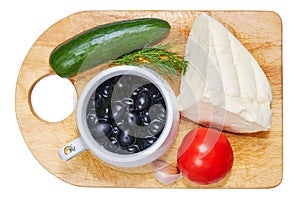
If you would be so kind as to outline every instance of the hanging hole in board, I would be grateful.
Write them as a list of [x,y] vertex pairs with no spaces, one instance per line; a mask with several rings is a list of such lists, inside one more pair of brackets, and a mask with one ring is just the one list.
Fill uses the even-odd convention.
[[65,78],[62,78],[56,75],[49,75],[39,80],[33,87],[30,96],[30,100],[32,111],[33,113],[43,120],[49,122],[58,122],[63,120],[67,118],[73,111],[76,105],[77,101],[77,94],[76,90],[74,86],[70,80]]

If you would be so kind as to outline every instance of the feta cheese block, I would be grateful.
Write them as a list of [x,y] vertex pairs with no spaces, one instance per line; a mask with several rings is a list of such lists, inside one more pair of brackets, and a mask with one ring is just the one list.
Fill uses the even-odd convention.
[[208,15],[202,14],[195,20],[187,41],[185,53],[185,58],[189,63],[186,73],[181,78],[180,92],[178,99],[181,109],[182,116],[200,124],[235,133],[247,133],[270,130],[271,114],[270,103],[272,99],[272,94],[270,86],[265,74],[257,62],[247,49],[220,23],[216,20]]

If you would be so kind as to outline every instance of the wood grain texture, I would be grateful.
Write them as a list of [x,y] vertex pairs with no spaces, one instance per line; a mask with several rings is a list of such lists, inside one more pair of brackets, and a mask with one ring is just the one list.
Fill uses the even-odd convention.
[[[52,174],[68,183],[80,186],[99,187],[142,187],[199,188],[264,188],[273,187],[279,184],[282,178],[282,56],[281,20],[279,16],[274,12],[240,11],[213,12],[209,11],[86,11],[73,14],[59,21],[43,33],[34,44],[26,56],[19,73],[16,90],[16,114],[20,129],[25,141],[35,158]],[[200,13],[206,13],[215,18],[227,27],[245,46],[257,60],[264,71],[270,83],[272,89],[273,99],[271,106],[272,112],[272,127],[270,131],[251,134],[233,134],[225,133],[233,147],[235,160],[231,172],[221,181],[215,184],[204,186],[197,185],[184,178],[171,185],[163,185],[156,181],[152,174],[150,165],[132,169],[122,169],[108,166],[100,160],[95,157],[88,151],[83,153],[67,162],[61,161],[57,155],[58,148],[79,136],[75,121],[75,111],[67,118],[61,122],[51,123],[42,120],[34,112],[31,105],[30,96],[32,89],[37,81],[46,76],[54,73],[49,66],[48,60],[51,52],[57,45],[78,33],[95,26],[114,21],[144,17],[158,17],[166,20],[173,26],[169,39],[175,41],[174,50],[183,54],[187,37],[194,21]],[[176,165],[176,154],[179,144],[186,133],[197,125],[183,118],[180,121],[179,131],[175,142],[162,158],[171,164]],[[109,66],[102,65],[71,78],[79,96],[86,83],[97,73]],[[178,94],[179,81],[173,82],[169,80],[174,90]]]

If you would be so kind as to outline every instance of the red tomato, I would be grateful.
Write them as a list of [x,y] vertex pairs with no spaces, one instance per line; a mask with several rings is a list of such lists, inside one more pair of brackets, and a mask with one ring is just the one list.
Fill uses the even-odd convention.
[[178,150],[177,159],[178,167],[182,173],[182,175],[186,177],[190,180],[199,184],[208,184],[215,183],[225,177],[232,167],[233,161],[233,152],[230,144],[225,135],[221,132],[214,129],[209,128],[199,127],[189,132],[184,138]]

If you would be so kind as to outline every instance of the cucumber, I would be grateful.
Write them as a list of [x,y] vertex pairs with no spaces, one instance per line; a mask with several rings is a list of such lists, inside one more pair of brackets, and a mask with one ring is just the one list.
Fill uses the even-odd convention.
[[52,51],[49,58],[49,63],[51,67],[55,72],[57,74],[62,77],[69,77],[75,75],[80,72],[115,59],[126,53],[146,47],[154,44],[166,37],[170,30],[170,26],[168,22],[164,20],[155,18],[139,18],[141,19],[128,20],[111,23],[98,26],[81,33],[68,40],[61,44]]

